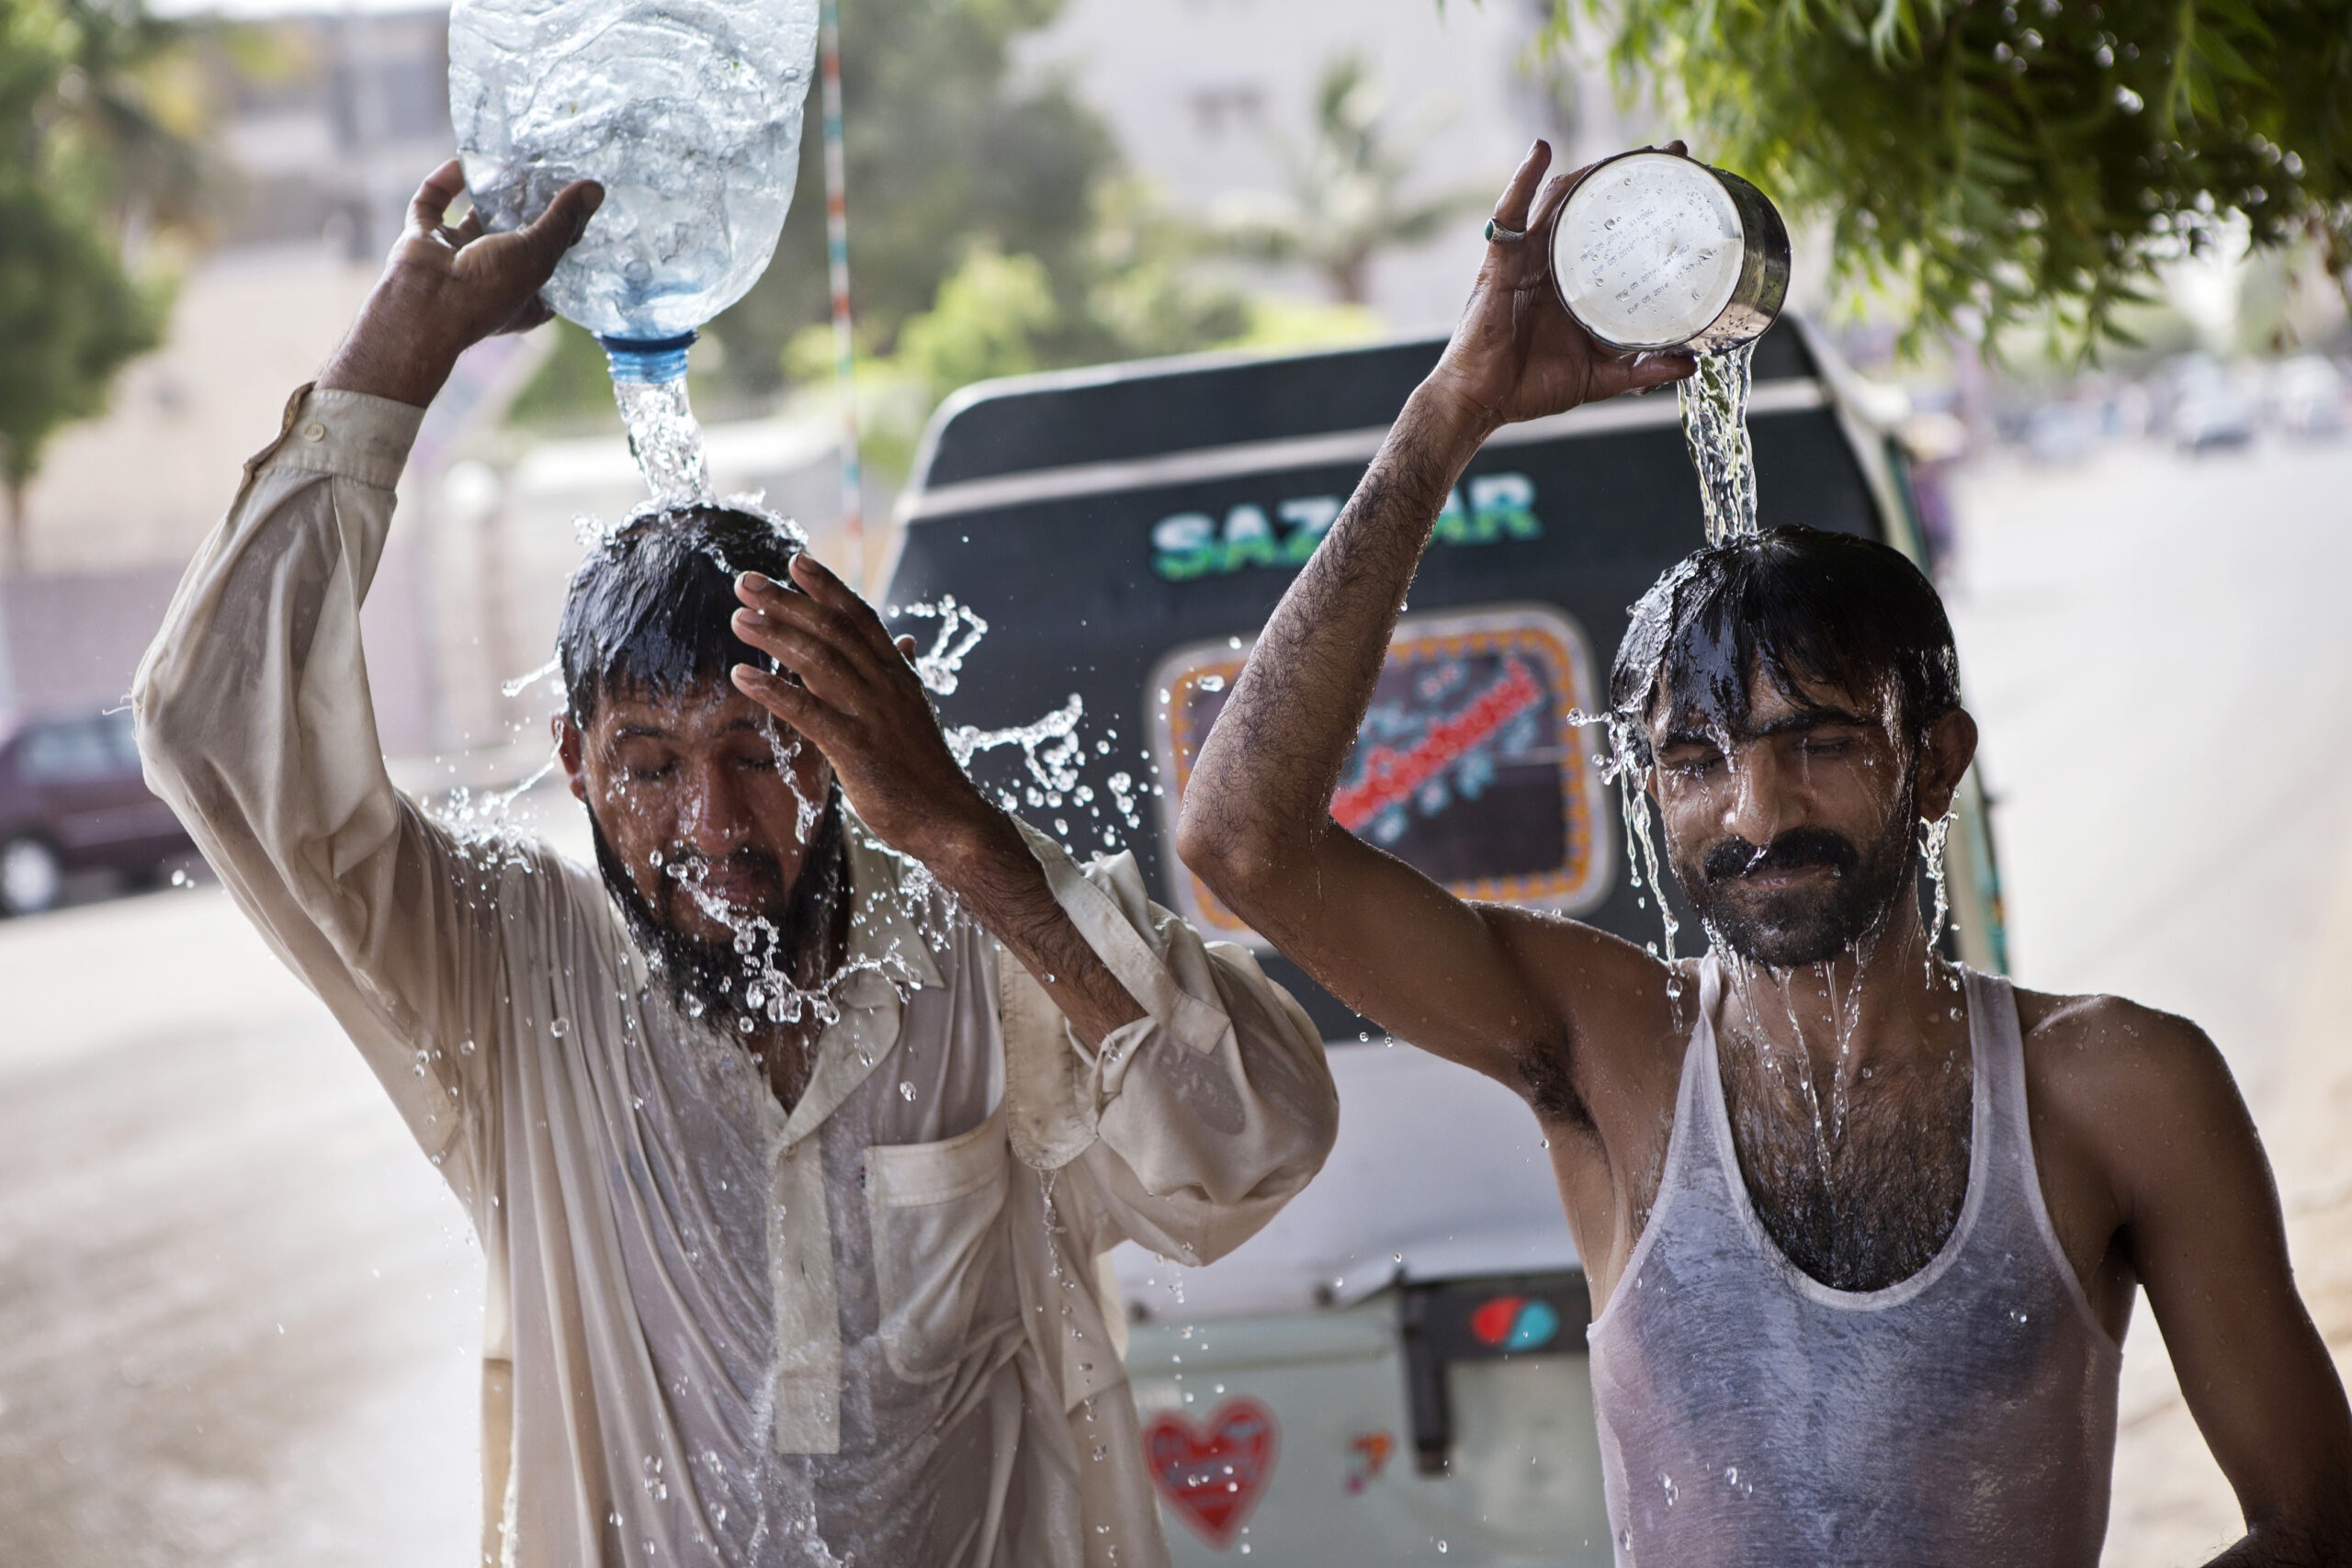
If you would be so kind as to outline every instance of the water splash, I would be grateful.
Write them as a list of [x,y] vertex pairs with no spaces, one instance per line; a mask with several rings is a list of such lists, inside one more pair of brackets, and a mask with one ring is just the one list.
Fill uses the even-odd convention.
[[1575,709],[1566,717],[1576,728],[1600,727],[1608,749],[1593,758],[1604,782],[1617,785],[1627,858],[1629,885],[1642,904],[1655,898],[1661,919],[1662,945],[1651,943],[1649,950],[1668,970],[1667,987],[1669,1001],[1679,1005],[1682,995],[1681,976],[1677,965],[1676,940],[1681,926],[1669,899],[1649,788],[1651,770],[1644,764],[1635,727],[1639,720],[1627,711],[1612,711],[1598,714]]
[[958,689],[962,663],[989,631],[989,623],[950,594],[943,594],[936,603],[917,603],[891,612],[914,617],[938,620],[939,626],[931,649],[913,658],[913,666],[926,688],[937,695],[951,695]]
[[1949,838],[1956,818],[1956,808],[1932,823],[1923,823],[1920,828],[1920,852],[1932,889],[1932,910],[1925,938],[1926,969],[1930,984],[1936,978],[1938,951],[1951,910],[1948,869],[1946,854]]
[[[989,731],[969,726],[953,727],[945,731],[945,739],[956,763],[968,772],[974,756],[1012,745],[1022,751],[1028,780],[1017,801],[1033,808],[1059,808],[1080,790],[1083,746],[1077,730],[1083,715],[1082,697],[1073,693],[1061,708],[1027,725]],[[1009,810],[1016,809],[1016,803],[1003,791],[999,801]],[[1089,804],[1091,791],[1080,804]]]
[[502,682],[500,688],[502,694],[509,699],[520,696],[533,686],[543,681],[551,681],[555,682],[554,690],[560,692],[561,660],[560,657],[551,659],[539,667],[523,675],[513,678]]
[[689,404],[685,378],[682,376],[665,382],[615,378],[615,394],[632,453],[657,504],[667,507],[710,502],[714,499],[705,455],[703,434]]
[[1751,340],[1727,351],[1698,355],[1694,374],[1679,384],[1681,422],[1700,485],[1706,539],[1711,546],[1758,531],[1757,481],[1747,419],[1755,342]]

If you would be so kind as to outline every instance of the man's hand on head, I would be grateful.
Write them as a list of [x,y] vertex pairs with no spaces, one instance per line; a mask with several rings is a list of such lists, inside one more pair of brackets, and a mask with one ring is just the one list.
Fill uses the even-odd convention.
[[1547,142],[1536,141],[1496,205],[1487,254],[1452,339],[1423,389],[1443,406],[1434,410],[1474,443],[1503,424],[1550,415],[1628,391],[1644,390],[1688,377],[1696,363],[1686,350],[1637,354],[1614,350],[1594,340],[1561,304],[1552,278],[1551,237],[1557,213],[1585,170],[1543,180],[1553,155]]
[[538,292],[566,252],[577,243],[604,197],[602,186],[582,180],[563,187],[537,220],[523,228],[501,233],[486,233],[477,209],[453,226],[447,221],[447,211],[464,189],[460,164],[452,158],[426,178],[411,204],[407,223],[358,319],[317,383],[322,389],[357,390],[424,407],[432,400],[463,351],[494,333],[529,330],[551,316]]
[[792,561],[792,586],[750,571],[738,578],[733,629],[743,641],[773,657],[792,679],[740,663],[731,672],[736,686],[812,742],[831,762],[848,803],[866,827],[886,842],[939,870],[977,837],[1001,839],[1011,827],[958,767],[945,742],[926,691],[909,660],[912,638],[892,639],[875,610],[805,551]]
[[737,687],[813,743],[830,762],[850,808],[886,844],[921,862],[1036,978],[1082,1042],[1093,1047],[1145,1012],[1058,905],[1043,868],[1011,816],[988,802],[950,753],[927,694],[910,661],[912,638],[893,639],[871,607],[805,551],[791,562],[792,587],[749,571],[738,579],[733,629],[743,641],[771,656],[793,679],[738,663],[730,673]]

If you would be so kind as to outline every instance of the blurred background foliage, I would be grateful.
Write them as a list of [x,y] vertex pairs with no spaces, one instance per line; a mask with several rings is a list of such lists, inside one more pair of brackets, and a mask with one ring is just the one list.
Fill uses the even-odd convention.
[[1828,220],[1840,282],[1878,286],[1909,311],[1913,345],[1956,327],[1973,336],[2031,325],[2064,354],[2131,338],[2129,321],[2163,262],[2222,247],[2290,248],[2345,281],[2352,264],[2352,0],[2021,0],[2006,5],[1953,0],[1557,0],[1551,45],[1567,48],[1582,17],[1595,22],[1623,87],[1657,93],[1664,119],[1702,138],[1710,160],[1746,174],[1794,211]]
[[1450,115],[1434,103],[1425,102],[1400,125],[1393,122],[1387,91],[1363,54],[1350,52],[1328,62],[1315,85],[1312,139],[1303,147],[1278,134],[1274,141],[1286,187],[1279,192],[1238,192],[1222,204],[1216,221],[1222,243],[1236,254],[1275,264],[1302,263],[1312,269],[1342,304],[1362,305],[1370,298],[1370,265],[1383,251],[1427,243],[1456,220],[1489,202],[1492,194],[1482,183],[1417,195],[1412,192],[1420,145]]
[[[1362,340],[1381,324],[1337,282],[1330,306],[1249,295],[1216,264],[1227,256],[1305,262],[1318,276],[1339,277],[1317,254],[1262,243],[1261,234],[1178,217],[1125,170],[1108,127],[1061,79],[1016,68],[1017,44],[1056,18],[1061,0],[861,0],[842,8],[842,61],[862,444],[868,465],[890,478],[903,475],[929,412],[956,388],[993,377],[1212,348],[1254,348]],[[706,419],[772,406],[779,394],[820,403],[834,396],[822,222],[823,172],[813,104],[796,204],[808,219],[786,223],[774,264],[745,299],[709,325],[695,353],[693,394]],[[1321,197],[1326,175],[1356,168],[1375,197],[1368,222],[1347,231],[1351,269],[1385,247],[1419,243],[1456,209],[1460,198],[1410,207],[1396,192],[1411,157],[1380,139],[1383,102],[1363,66],[1350,61],[1330,67],[1325,113],[1300,164],[1302,200]],[[602,355],[585,333],[562,323],[560,343],[509,413],[522,424],[609,427],[616,423]]]
[[13,563],[18,552],[23,493],[51,435],[64,424],[100,412],[116,370],[160,341],[176,260],[171,239],[193,237],[203,228],[204,168],[198,148],[209,105],[175,30],[131,4],[90,0],[0,0],[0,343],[6,352],[0,387],[0,558]]
[[[1179,274],[1201,243],[1123,176],[1110,131],[1062,81],[1017,73],[1012,55],[1018,39],[1052,21],[1060,0],[861,0],[842,9],[842,47],[852,272],[861,350],[877,357],[876,374],[945,390],[978,377],[1189,348],[1236,336],[1248,326],[1245,308],[1229,291],[1191,284]],[[774,398],[790,377],[829,377],[831,356],[788,351],[797,334],[828,321],[822,156],[813,100],[796,200],[808,220],[786,223],[775,262],[748,296],[707,327],[694,395],[715,412]],[[522,421],[603,415],[611,400],[599,354],[582,333],[567,328],[564,342],[513,412]]]

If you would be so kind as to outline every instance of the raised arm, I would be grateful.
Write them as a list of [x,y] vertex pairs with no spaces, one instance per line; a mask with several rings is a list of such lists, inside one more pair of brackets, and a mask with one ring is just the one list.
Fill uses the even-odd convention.
[[1679,378],[1690,370],[1687,355],[1621,355],[1596,345],[1558,304],[1550,282],[1547,230],[1574,177],[1556,178],[1536,197],[1551,152],[1538,141],[1495,209],[1495,227],[1526,236],[1492,241],[1462,320],[1436,368],[1412,395],[1345,509],[1276,608],[1206,743],[1185,792],[1178,852],[1226,904],[1335,995],[1401,1038],[1521,1087],[1520,1051],[1559,1027],[1556,1002],[1534,991],[1515,954],[1528,918],[1497,908],[1464,904],[1419,872],[1350,834],[1330,818],[1329,802],[1370,701],[1395,625],[1432,527],[1455,480],[1487,437],[1502,425]]
[[912,644],[893,641],[871,607],[805,554],[793,561],[793,589],[749,572],[738,583],[737,633],[799,678],[797,682],[741,664],[732,672],[738,686],[815,744],[831,763],[850,807],[884,843],[922,863],[1021,966],[1003,974],[1008,1108],[1015,1147],[1040,1168],[1080,1168],[1067,1217],[1099,1252],[1125,1235],[1192,1261],[1209,1261],[1256,1231],[1318,1170],[1336,1135],[1338,1102],[1319,1037],[1304,1013],[1240,949],[1208,946],[1177,917],[1148,901],[1131,854],[1113,857],[1082,873],[1059,847],[990,804],[955,762],[907,654]]
[[569,190],[532,229],[481,241],[471,222],[445,231],[441,220],[461,186],[452,161],[420,189],[409,227],[354,330],[316,387],[297,394],[278,439],[250,464],[235,503],[191,563],[133,688],[141,747],[151,784],[175,808],[239,903],[285,960],[327,1002],[453,1187],[477,1200],[473,1147],[501,979],[488,886],[503,856],[479,866],[393,790],[379,747],[361,647],[359,612],[389,534],[396,480],[427,403],[462,349],[487,333],[544,318],[536,292],[594,206],[593,187]]

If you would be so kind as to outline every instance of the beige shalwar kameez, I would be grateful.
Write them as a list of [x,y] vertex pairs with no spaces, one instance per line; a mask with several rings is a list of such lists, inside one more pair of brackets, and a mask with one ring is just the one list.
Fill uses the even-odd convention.
[[745,1050],[669,1004],[595,874],[526,838],[454,832],[393,789],[378,746],[360,643],[360,606],[386,541],[398,477],[423,411],[356,393],[305,389],[184,580],[134,692],[146,770],[255,925],[334,1012],[470,1215],[489,1264],[484,1346],[485,1562],[559,1568],[585,1564],[854,1562],[861,1568],[1148,1568],[1167,1562],[1119,1353],[1124,1323],[1101,1255],[1124,1237],[1190,1263],[1212,1260],[1252,1234],[1317,1172],[1336,1134],[1337,1100],[1316,1030],[1241,949],[1211,945],[1147,898],[1131,856],[1079,868],[1050,840],[1030,836],[1060,907],[1148,1015],[1088,1051],[988,933],[913,891],[901,862],[849,823],[853,974],[800,1100],[786,1112]]

